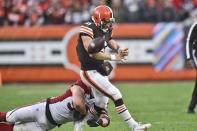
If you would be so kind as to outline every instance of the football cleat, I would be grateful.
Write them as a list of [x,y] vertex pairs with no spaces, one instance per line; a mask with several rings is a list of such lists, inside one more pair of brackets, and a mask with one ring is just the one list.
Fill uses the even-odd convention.
[[142,124],[140,123],[131,130],[133,131],[147,131],[148,128],[152,126],[151,125],[150,123],[146,124]]
[[187,112],[189,114],[195,114],[195,111],[191,109],[188,109]]

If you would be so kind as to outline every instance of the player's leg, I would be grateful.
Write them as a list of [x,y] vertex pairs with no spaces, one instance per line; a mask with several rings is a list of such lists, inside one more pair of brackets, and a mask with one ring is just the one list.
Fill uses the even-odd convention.
[[13,131],[14,124],[2,123],[0,123],[0,131]]
[[35,122],[27,122],[25,123],[15,124],[13,128],[13,131],[46,131],[46,129],[41,127]]
[[[94,115],[100,114],[101,111],[105,108],[107,108],[108,99],[109,98],[105,96],[96,90],[92,90],[93,94],[93,95],[95,98],[95,102],[89,109],[89,110],[86,115],[84,119],[80,121],[75,121],[74,124],[74,131],[82,131],[82,130],[84,126],[87,122],[87,121],[93,117],[94,117]],[[104,102],[99,102],[102,101]],[[95,104],[96,103],[98,104]]]
[[6,122],[6,116],[7,112],[0,112],[0,122]]
[[21,122],[34,121],[35,119],[35,115],[32,109],[35,105],[25,105],[27,106],[23,106],[21,107],[7,112],[6,117],[6,122],[12,123]]
[[[117,113],[122,117],[122,119],[126,121],[129,126],[129,127],[133,129],[133,128],[138,126],[139,125],[131,116],[131,115],[127,109],[122,99],[122,96],[120,92],[115,86],[111,84],[107,77],[105,77],[101,75],[95,71],[81,71],[80,74],[82,81],[89,86],[92,87],[92,88],[94,95],[96,102],[98,99],[98,102],[94,104],[96,104],[95,110],[98,111],[103,108],[105,108],[104,104],[102,103],[105,103],[105,99],[102,98],[106,98],[103,96],[106,96],[113,100],[116,108]],[[96,92],[98,93],[94,93],[94,92],[98,91]],[[101,103],[100,105],[97,103]]]
[[[196,112],[194,110],[197,103],[197,70],[196,71],[196,77],[194,89],[192,94],[192,98],[189,105],[187,113],[188,112],[189,114],[193,114]],[[196,69],[197,69],[197,59],[195,55],[193,55],[194,62]]]
[[192,98],[190,104],[188,108],[188,113],[193,114],[194,112],[195,114],[194,109],[196,105],[197,99],[197,80],[196,78],[195,85],[192,95]]

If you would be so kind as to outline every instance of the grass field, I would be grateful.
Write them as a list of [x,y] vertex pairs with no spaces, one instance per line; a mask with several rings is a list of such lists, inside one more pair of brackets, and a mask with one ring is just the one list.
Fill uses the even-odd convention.
[[[148,122],[152,123],[152,128],[148,131],[197,131],[197,119],[196,115],[190,115],[186,113],[187,107],[189,103],[192,92],[193,91],[194,81],[176,81],[171,82],[136,82],[118,83],[114,83],[120,90],[123,96],[126,105],[129,110],[134,118],[138,121],[144,122],[148,123]],[[0,88],[0,111],[6,111],[26,104],[30,104],[41,100],[51,96],[56,96],[64,92],[68,88],[69,84],[4,84],[2,88]],[[111,119],[111,123],[109,127],[105,128],[91,128],[87,126],[84,129],[84,131],[130,131],[126,123],[117,115],[112,101],[110,101],[109,107],[108,111]],[[58,128],[56,128],[52,131],[73,131],[73,123],[68,123]]]

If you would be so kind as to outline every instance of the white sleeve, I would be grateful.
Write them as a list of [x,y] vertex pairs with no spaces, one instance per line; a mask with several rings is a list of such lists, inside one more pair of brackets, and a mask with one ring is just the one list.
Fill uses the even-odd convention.
[[197,20],[190,28],[189,32],[187,36],[186,43],[186,59],[191,59],[192,57],[192,52],[193,48],[192,50],[193,46],[192,48],[193,44],[193,41],[194,43],[197,38],[196,33],[197,35],[196,27],[197,29]]

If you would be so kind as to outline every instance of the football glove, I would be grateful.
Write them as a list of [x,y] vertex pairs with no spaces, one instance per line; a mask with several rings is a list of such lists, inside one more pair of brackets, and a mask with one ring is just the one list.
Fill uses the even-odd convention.
[[95,116],[87,121],[87,124],[91,127],[97,127],[101,125],[102,125],[103,122],[102,121],[99,117],[100,116],[95,115]]
[[73,116],[74,120],[79,121],[77,120],[82,120],[85,116],[86,115],[82,115],[79,111],[75,110],[74,109]]
[[103,125],[103,122],[101,118],[97,115],[95,115],[95,116],[87,121],[87,124],[91,127],[99,127],[97,126],[107,127],[110,123],[110,118],[107,116],[101,117],[107,119],[108,122],[107,125]]

